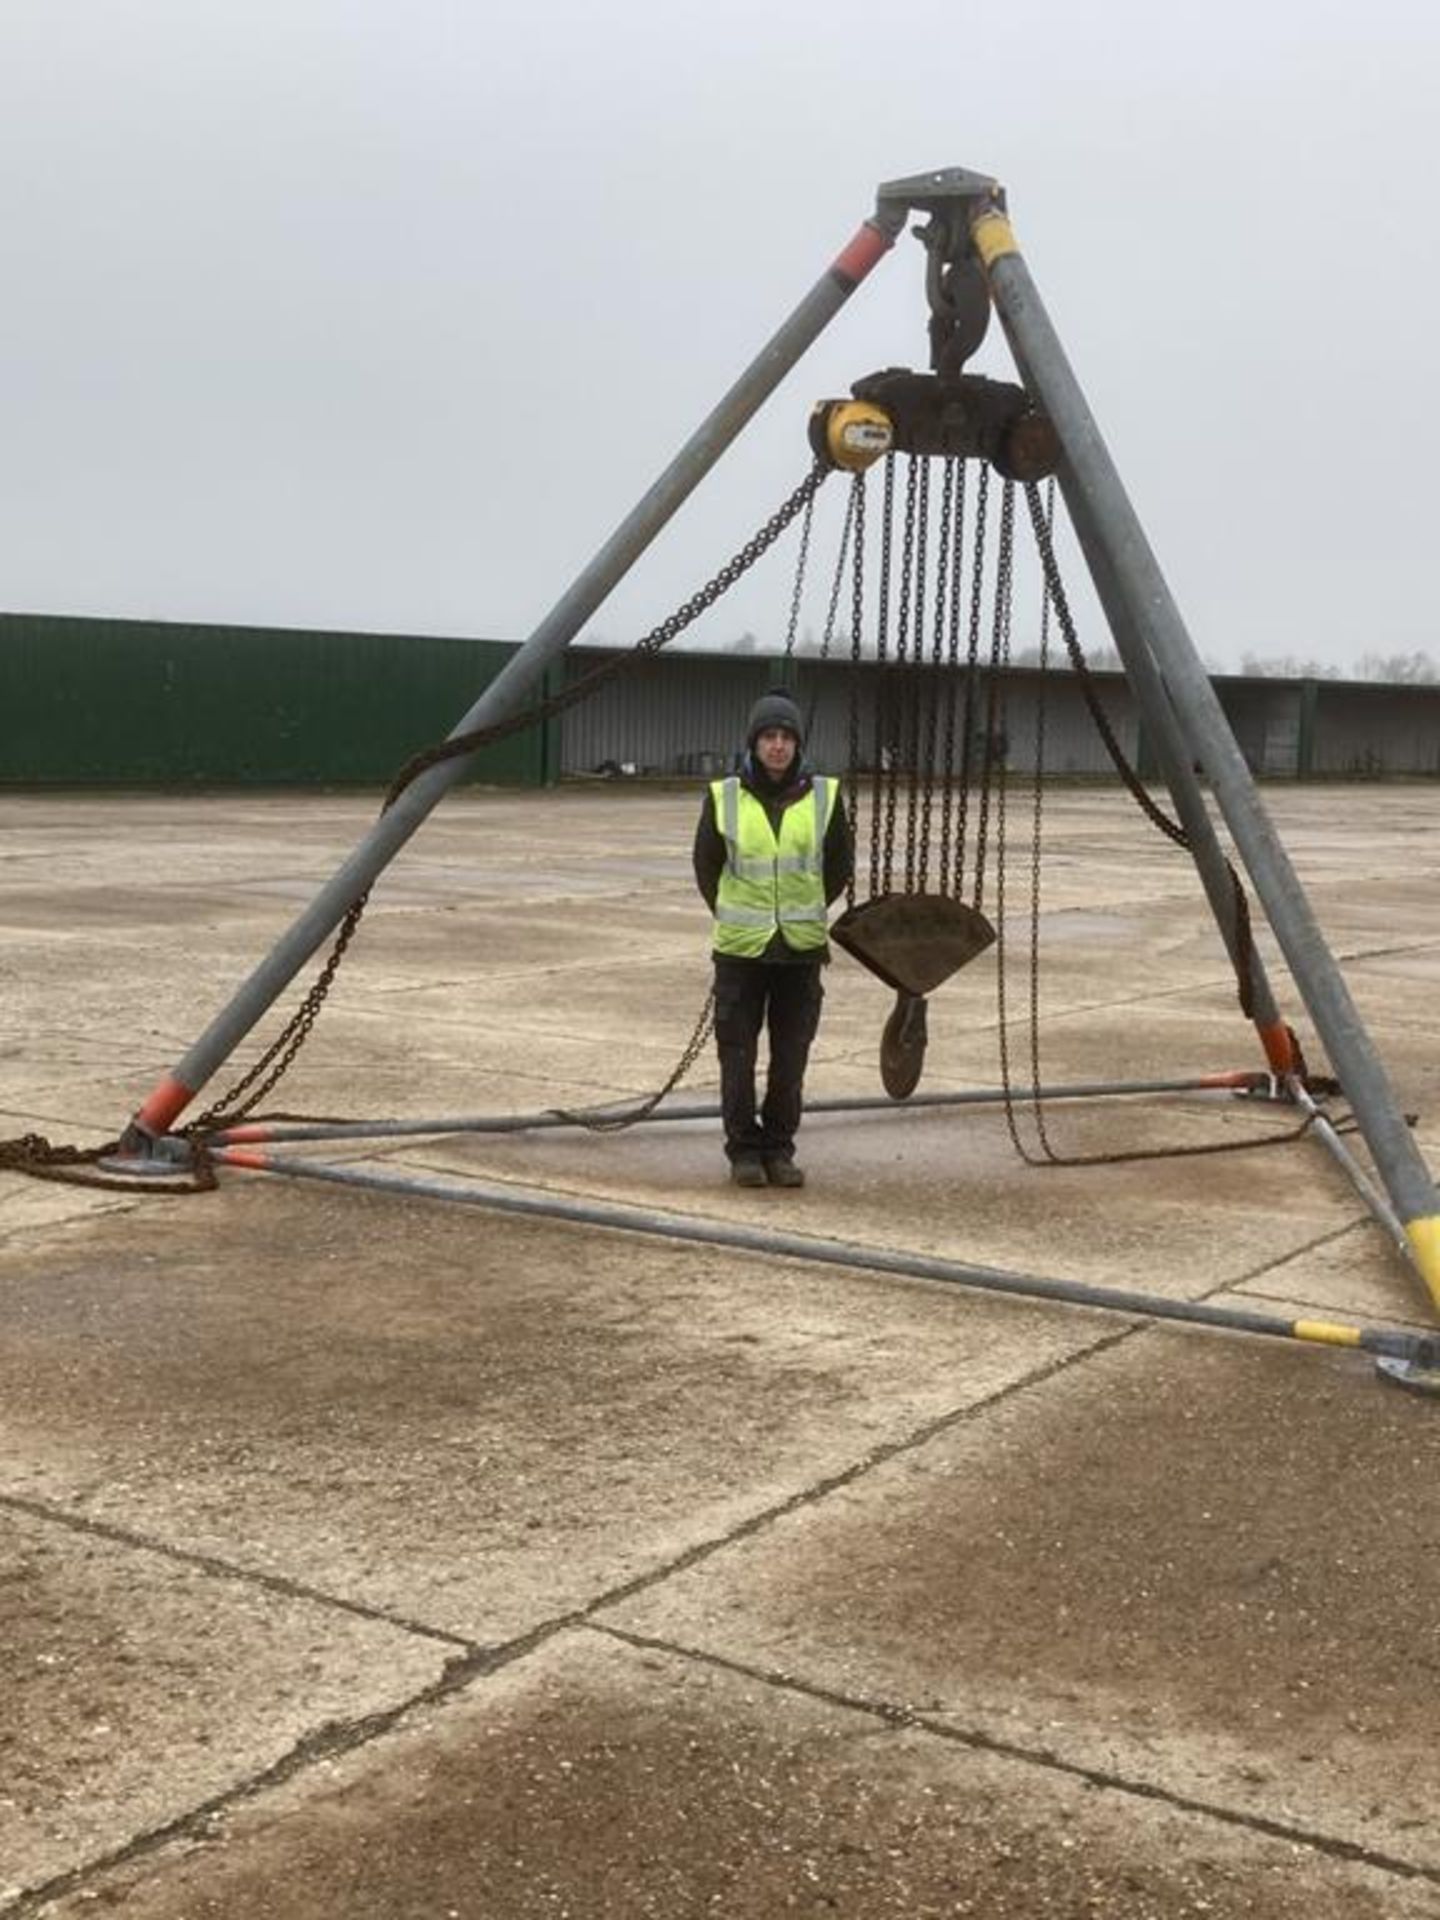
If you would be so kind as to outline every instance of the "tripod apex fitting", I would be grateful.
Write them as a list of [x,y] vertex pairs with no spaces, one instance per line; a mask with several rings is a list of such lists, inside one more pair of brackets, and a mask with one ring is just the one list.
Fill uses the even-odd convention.
[[907,209],[934,214],[950,211],[958,202],[981,201],[1003,210],[1005,206],[1005,191],[1000,182],[990,176],[956,167],[916,174],[882,184],[877,191],[877,205],[883,209],[901,206]]

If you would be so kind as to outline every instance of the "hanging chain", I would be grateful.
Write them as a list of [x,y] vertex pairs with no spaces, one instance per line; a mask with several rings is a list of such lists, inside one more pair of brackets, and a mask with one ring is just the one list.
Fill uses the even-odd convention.
[[922,709],[926,692],[924,650],[927,602],[930,501],[930,464],[927,458],[921,460],[916,497],[916,526],[910,663],[906,675],[906,742],[904,760],[907,777],[906,842],[906,891],[911,894],[917,890],[919,783],[922,776],[921,753]]
[[819,657],[822,661],[829,659],[834,637],[840,598],[848,567],[850,543],[854,532],[856,513],[857,491],[855,483],[863,479],[859,473],[852,477],[852,486],[848,497],[836,564],[831,583]]
[[954,597],[949,590],[956,461],[947,458],[943,466],[936,548],[935,590],[930,664],[924,679],[925,704],[922,791],[919,842],[916,870],[918,890],[925,891],[929,873],[931,836],[937,776],[940,670],[943,665],[946,619]]
[[953,462],[955,468],[953,529],[949,573],[945,685],[946,695],[943,773],[941,788],[941,831],[938,855],[938,879],[940,891],[946,893],[950,870],[950,848],[952,828],[952,803],[954,798],[959,646],[960,588],[966,513],[966,463],[958,459]]
[[1037,483],[1025,483],[1027,506],[1046,582],[1047,605],[1051,603],[1085,702],[1110,758],[1131,794],[1154,825],[1177,845],[1188,849],[1190,843],[1182,825],[1166,814],[1151,797],[1125,755],[1099,697],[1080,642],[1056,560],[1050,529]]
[[909,625],[913,580],[918,472],[917,456],[907,456],[905,512],[902,529],[901,570],[896,619],[895,659],[899,689],[888,705],[894,723],[887,749],[891,761],[885,795],[884,841],[883,857],[884,891],[889,892],[893,880],[896,814],[907,727],[907,715],[903,696],[909,652]]
[[[1120,745],[1101,702],[1081,646],[1055,556],[1051,535],[1036,483],[1026,483],[1027,504],[1046,581],[1047,603],[1052,605],[1085,702],[1109,756],[1126,787],[1151,823],[1177,846],[1193,852],[1185,827],[1165,813],[1150,795]],[[1240,1008],[1247,1019],[1254,1019],[1252,966],[1253,958],[1253,931],[1247,893],[1233,863],[1226,859],[1235,915],[1235,953],[1232,957]]]
[[813,519],[814,493],[806,501],[802,518],[800,539],[793,582],[784,646],[784,656],[787,662],[793,658],[795,647],[809,553]]
[[[564,689],[490,725],[458,733],[412,757],[397,773],[384,798],[382,812],[388,810],[415,779],[436,765],[461,757],[552,717],[590,696],[598,687],[653,656],[717,602],[762,557],[797,516],[809,507],[830,469],[817,463],[775,512],[709,581],[627,651],[596,665]],[[288,1024],[259,1060],[182,1132],[191,1138],[248,1116],[288,1070],[312,1030],[368,902],[368,890],[346,912],[324,966]]]
[[959,791],[954,850],[954,872],[949,892],[958,898],[962,892],[968,817],[974,757],[975,720],[985,561],[988,533],[989,463],[979,468],[972,558]]
[[985,885],[988,831],[993,789],[999,789],[1003,805],[1004,781],[1004,754],[999,722],[1005,696],[1001,670],[1008,662],[1013,575],[1014,483],[1006,479],[1002,489],[990,651],[985,680],[985,737],[982,750],[979,815],[977,820],[972,905],[982,911]]
[[[1044,775],[1044,692],[1037,705],[1035,791],[1031,853],[1029,941],[1030,1108],[1039,1151],[1027,1147],[1019,1129],[1008,1042],[1007,967],[1003,784],[997,819],[997,868],[996,883],[997,1027],[1004,1112],[1010,1140],[1021,1160],[1031,1166],[1106,1166],[1166,1159],[1180,1159],[1289,1143],[1308,1132],[1314,1117],[1308,1112],[1298,1125],[1258,1137],[1193,1144],[1074,1154],[1058,1152],[1047,1134],[1043,1101],[1039,1038],[1039,948],[1042,790]],[[1189,848],[1189,837],[1153,803],[1126,760],[1101,707],[1077,636],[1053,551],[1054,485],[1052,480],[1043,504],[1037,486],[1026,483],[1027,503],[1042,564],[1044,582],[1040,634],[1041,675],[1048,670],[1049,615],[1052,608],[1093,717],[1121,777],[1150,819],[1177,844]],[[1239,910],[1246,908],[1245,928],[1248,939],[1248,912],[1237,874],[1230,868]],[[1242,1006],[1248,990],[1242,981]]]
[[613,1107],[579,1108],[552,1108],[547,1111],[560,1120],[578,1125],[593,1133],[610,1133],[622,1131],[646,1119],[685,1078],[700,1055],[713,1031],[716,994],[712,985],[691,1036],[674,1068],[663,1085],[633,1106],[618,1110]]
[[[1048,579],[1042,577],[1039,641],[1039,676],[1037,687],[1034,739],[1035,764],[1031,832],[1029,951],[1029,1028],[1032,1108],[1037,1135],[1047,1157],[1054,1157],[1046,1132],[1041,1097],[1040,1028],[1040,933],[1042,864],[1043,802],[1046,777],[1047,686],[1050,663],[1050,591]],[[1047,541],[1052,543],[1056,489],[1053,475],[1046,486],[1043,521]]]
[[[891,706],[887,672],[891,566],[893,547],[895,476],[895,454],[886,455],[883,497],[876,627],[876,652],[877,668],[874,698],[874,741],[870,825],[870,898],[889,892],[892,877],[888,857],[882,864],[881,825],[885,802],[889,732],[888,723]],[[893,854],[893,830],[889,850]]]
[[[852,563],[851,620],[851,681],[849,705],[845,803],[848,809],[852,850],[858,843],[859,819],[859,779],[861,664],[863,653],[866,478],[863,469],[852,478],[852,509],[854,532]],[[856,904],[856,861],[851,857],[845,893],[847,910]]]
[[[1018,1122],[1009,1054],[1008,958],[1005,909],[1008,868],[1005,846],[1005,814],[1002,800],[997,841],[996,910],[997,928],[997,1028],[1002,1089],[1007,1130],[1016,1153],[1030,1166],[1060,1160],[1048,1137],[1042,1105],[1039,1050],[1039,940],[1042,848],[1042,810],[1046,768],[1046,717],[1045,680],[1049,667],[1049,583],[1042,578],[1039,660],[1040,681],[1037,689],[1034,731],[1034,787],[1031,822],[1028,931],[1029,1042],[1031,1074],[1030,1108],[1040,1154],[1031,1153],[1022,1139]],[[1046,511],[1047,533],[1053,512],[1053,483]]]

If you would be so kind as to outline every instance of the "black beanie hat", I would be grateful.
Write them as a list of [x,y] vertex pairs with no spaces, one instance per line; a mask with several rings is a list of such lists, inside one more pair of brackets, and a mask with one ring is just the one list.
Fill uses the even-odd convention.
[[782,728],[793,734],[798,744],[804,745],[804,728],[799,706],[784,688],[771,688],[753,706],[747,723],[746,744],[752,750],[759,734],[769,728]]

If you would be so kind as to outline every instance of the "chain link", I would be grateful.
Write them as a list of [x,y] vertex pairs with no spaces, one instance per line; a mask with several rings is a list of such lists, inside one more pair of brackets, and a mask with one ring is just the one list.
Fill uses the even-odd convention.
[[686,1077],[708,1041],[714,1026],[715,994],[711,987],[694,1030],[676,1065],[663,1085],[632,1107],[620,1110],[609,1107],[568,1109],[556,1107],[548,1110],[554,1117],[580,1126],[593,1133],[610,1133],[622,1131],[646,1119]]
[[951,871],[952,812],[955,795],[955,758],[959,672],[958,668],[961,597],[960,587],[965,538],[967,469],[964,460],[955,460],[956,467],[945,675],[946,703],[940,846],[938,856],[939,887],[942,892],[958,891],[958,881],[952,886],[947,886]]
[[[414,780],[434,766],[463,757],[557,715],[595,692],[598,687],[659,651],[715,603],[764,555],[799,513],[804,513],[801,568],[808,543],[814,498],[831,469],[817,462],[779,508],[709,581],[625,653],[601,663],[552,696],[545,697],[492,724],[453,735],[408,760],[390,782],[380,810],[387,811]],[[283,1078],[311,1033],[369,901],[368,889],[346,911],[323,967],[281,1032],[255,1063],[215,1101],[179,1132],[190,1144],[187,1186],[145,1184],[145,1192],[207,1191],[215,1186],[215,1174],[204,1136],[253,1113],[258,1104]],[[139,1191],[139,1183],[97,1168],[96,1163],[121,1149],[119,1140],[89,1149],[54,1143],[36,1133],[0,1142],[0,1168],[68,1184]],[[604,1131],[631,1124],[652,1110],[688,1073],[713,1027],[713,993],[676,1067],[662,1088],[631,1114],[585,1123]],[[799,598],[798,580],[791,615],[792,639]]]
[[[859,842],[859,776],[861,664],[863,655],[866,521],[865,473],[862,469],[852,478],[852,507],[854,523],[851,604],[851,685],[849,705],[845,802],[848,810],[852,850]],[[851,858],[845,892],[846,908],[854,908],[856,897],[856,861]]]
[[[1193,853],[1192,843],[1183,826],[1158,807],[1122,750],[1101,702],[1081,646],[1058,567],[1049,528],[1035,483],[1026,483],[1027,503],[1045,576],[1048,596],[1086,703],[1109,756],[1126,787],[1151,822],[1176,845]],[[1232,959],[1240,1008],[1247,1019],[1254,1019],[1253,974],[1253,931],[1247,893],[1232,862],[1225,860],[1231,886],[1235,920],[1235,952]],[[1292,1030],[1291,1036],[1298,1053],[1300,1048]]]
[[[901,574],[897,605],[894,659],[898,684],[896,696],[889,704],[893,725],[886,751],[890,761],[885,793],[884,842],[883,853],[884,891],[890,891],[894,870],[895,829],[899,782],[902,774],[908,728],[904,692],[909,654],[909,627],[913,580],[918,477],[916,456],[907,456],[905,508],[902,525]],[[913,862],[913,848],[907,858]]]
[[932,827],[938,771],[939,709],[940,670],[943,662],[947,610],[955,598],[949,589],[956,461],[947,458],[943,464],[936,546],[935,596],[929,669],[924,674],[924,745],[920,760],[923,770],[916,877],[919,891],[924,892],[928,884]]
[[[626,652],[595,666],[566,688],[490,725],[459,733],[411,758],[398,772],[386,793],[381,812],[388,810],[414,780],[434,766],[468,754],[554,716],[593,694],[598,687],[660,651],[714,604],[756,563],[801,512],[808,510],[830,470],[817,462],[784,502],[712,578]],[[281,1034],[256,1064],[182,1132],[190,1138],[252,1114],[256,1106],[280,1081],[309,1037],[368,902],[368,890],[347,911],[323,968]]]
[[957,899],[962,893],[973,768],[985,562],[988,535],[989,465],[982,463],[979,472],[972,557],[959,792],[955,839],[953,881],[949,890]]
[[813,492],[804,507],[799,545],[793,582],[784,646],[784,658],[790,662],[794,654],[808,560],[813,520],[814,497]]
[[[1041,866],[1041,819],[1045,745],[1044,679],[1037,700],[1035,789],[1031,853],[1029,937],[1030,1108],[1039,1152],[1027,1147],[1019,1130],[1008,1043],[1007,966],[1003,789],[997,827],[997,1023],[1002,1090],[1007,1130],[1016,1152],[1026,1164],[1085,1167],[1196,1157],[1292,1142],[1309,1130],[1314,1116],[1307,1114],[1298,1125],[1258,1137],[1178,1146],[1137,1148],[1078,1154],[1058,1152],[1046,1130],[1040,1058],[1039,947]],[[1026,483],[1027,503],[1044,579],[1040,637],[1040,662],[1042,677],[1049,665],[1049,615],[1052,608],[1088,706],[1117,771],[1146,814],[1175,844],[1189,849],[1189,836],[1153,802],[1125,757],[1101,705],[1075,629],[1053,549],[1054,485],[1051,481],[1043,505],[1037,485]],[[1249,906],[1234,866],[1226,862],[1235,894],[1240,947],[1247,964],[1236,969],[1242,1007],[1249,1017]]]
[[982,911],[986,876],[988,834],[993,792],[998,786],[1003,799],[1004,775],[1003,752],[999,718],[1005,700],[1001,668],[1008,662],[1013,575],[1014,483],[1006,479],[1002,489],[989,657],[985,679],[985,735],[981,760],[979,812],[977,822],[972,903],[976,911]]
[[831,583],[819,654],[819,659],[824,661],[829,659],[836,628],[840,598],[849,565],[850,545],[854,533],[857,496],[856,485],[864,476],[857,474],[852,477],[852,486],[848,498],[836,563]]
[[138,1180],[98,1167],[99,1162],[122,1151],[118,1138],[91,1149],[56,1143],[34,1132],[0,1142],[0,1169],[58,1183],[112,1191],[181,1194],[213,1190],[217,1184],[213,1163],[203,1147],[193,1151],[188,1164],[176,1162],[175,1179],[158,1186],[153,1176]]
[[870,898],[876,897],[890,890],[891,872],[888,858],[882,861],[881,826],[884,807],[887,758],[890,751],[888,723],[892,705],[887,673],[891,567],[893,544],[895,476],[895,454],[886,455],[883,497],[876,627],[876,672],[874,706],[874,743],[870,827]]

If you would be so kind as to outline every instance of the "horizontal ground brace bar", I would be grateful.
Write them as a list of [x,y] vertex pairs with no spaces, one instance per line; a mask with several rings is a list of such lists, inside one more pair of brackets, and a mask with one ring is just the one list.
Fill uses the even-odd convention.
[[[243,1122],[206,1136],[213,1146],[247,1143],[382,1138],[469,1132],[511,1132],[599,1124],[712,1119],[721,1111],[715,1102],[660,1105],[629,1120],[626,1112],[636,1101],[626,1101],[586,1111],[582,1120],[574,1109],[549,1109],[527,1114],[448,1116],[403,1120],[265,1121]],[[1273,1084],[1270,1074],[1237,1069],[1192,1078],[1122,1082],[1081,1082],[1034,1089],[1028,1086],[1011,1090],[1012,1103],[1192,1092],[1265,1093]],[[1003,1104],[1007,1097],[1004,1088],[986,1088],[947,1093],[915,1094],[900,1102],[885,1096],[831,1096],[806,1100],[806,1112],[852,1112]]]
[[217,1164],[405,1196],[471,1204],[495,1210],[847,1268],[929,1280],[977,1290],[1122,1313],[1132,1317],[1189,1323],[1237,1332],[1350,1348],[1403,1360],[1426,1369],[1440,1368],[1440,1338],[1391,1328],[1369,1329],[1313,1319],[1288,1319],[1244,1309],[1009,1272],[995,1268],[816,1237],[761,1230],[738,1223],[698,1219],[539,1191],[314,1162],[267,1153],[257,1147],[228,1147],[214,1152]]

